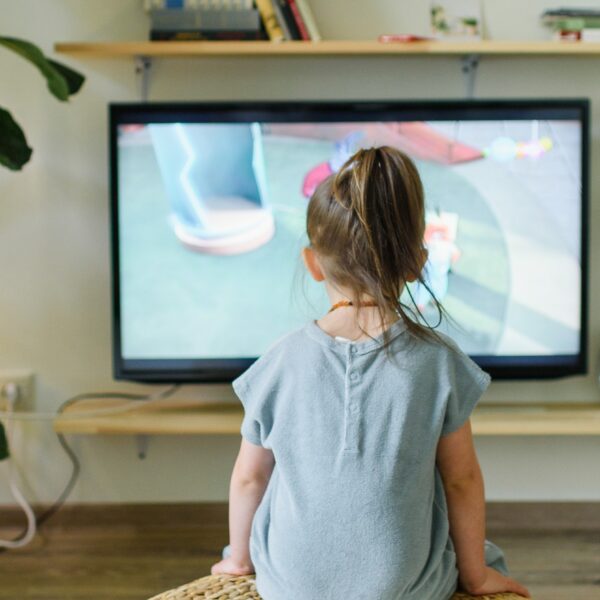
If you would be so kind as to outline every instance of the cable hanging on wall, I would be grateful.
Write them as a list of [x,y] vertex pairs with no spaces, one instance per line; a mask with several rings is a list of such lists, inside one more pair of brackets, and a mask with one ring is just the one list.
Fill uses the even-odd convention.
[[[171,397],[179,388],[180,384],[173,384],[163,390],[149,394],[143,394],[108,392],[86,393],[75,396],[65,401],[55,413],[19,413],[14,411],[18,393],[16,389],[9,388],[3,390],[3,394],[7,400],[8,410],[0,412],[0,416],[5,423],[7,435],[7,446],[10,452],[14,422],[20,420],[43,420],[52,419],[63,412],[69,407],[84,400],[111,399],[119,399],[135,401],[124,406],[110,407],[88,411],[88,414],[99,416],[110,414],[117,414],[129,411],[142,404],[147,405]],[[9,540],[0,540],[0,552],[25,546],[31,542],[40,526],[53,516],[61,508],[73,489],[81,471],[81,467],[79,459],[62,434],[57,432],[57,439],[70,461],[72,466],[71,474],[63,490],[55,502],[43,512],[37,516],[16,483],[16,477],[10,457],[1,462],[6,466],[11,493],[26,515],[27,524],[24,530],[14,538]],[[138,458],[145,458],[148,441],[147,437],[143,442],[138,441]]]
[[[25,530],[15,538],[11,540],[0,539],[0,549],[14,549],[22,547],[30,543],[36,534],[37,526],[34,511],[22,492],[18,484],[12,457],[10,453],[13,439],[13,427],[14,423],[11,419],[7,419],[5,423],[5,432],[6,438],[4,442],[6,446],[6,458],[0,462],[4,468],[6,477],[9,483],[9,488],[12,496],[24,513],[26,517],[27,523]],[[10,414],[14,412],[14,408],[18,398],[18,387],[13,383],[5,385],[2,389],[2,396],[5,400],[8,408],[6,412]]]

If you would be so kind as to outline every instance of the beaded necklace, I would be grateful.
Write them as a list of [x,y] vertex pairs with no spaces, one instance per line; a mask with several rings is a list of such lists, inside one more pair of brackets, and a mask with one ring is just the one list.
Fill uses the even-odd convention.
[[[337,309],[338,308],[346,306],[354,306],[354,305],[351,301],[347,300],[341,300],[332,305],[328,312],[329,313]],[[370,301],[361,304],[361,307],[367,307],[371,306],[372,307],[377,306],[377,303],[373,302],[374,301]]]

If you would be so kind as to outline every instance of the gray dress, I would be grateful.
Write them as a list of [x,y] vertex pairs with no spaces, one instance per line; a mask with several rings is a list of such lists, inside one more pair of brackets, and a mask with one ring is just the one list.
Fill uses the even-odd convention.
[[[279,339],[255,363],[232,383],[246,411],[240,433],[249,442],[272,450],[276,461],[272,476],[252,522],[249,551],[256,570],[256,588],[264,600],[447,600],[455,590],[457,581],[456,558],[449,532],[446,498],[435,460],[439,437],[457,430],[466,420],[491,379],[445,335],[448,345],[414,338],[400,319],[390,327],[392,360],[381,348],[383,337],[354,343],[331,337],[313,321]],[[486,541],[486,562],[503,573],[507,572],[501,550]]]

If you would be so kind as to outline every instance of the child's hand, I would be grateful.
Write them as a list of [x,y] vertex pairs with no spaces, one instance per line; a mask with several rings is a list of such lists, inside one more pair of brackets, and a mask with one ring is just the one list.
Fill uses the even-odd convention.
[[236,575],[236,576],[253,574],[255,572],[252,564],[240,564],[234,561],[230,556],[211,566],[211,575],[223,574]]
[[512,592],[528,598],[531,597],[529,591],[515,580],[505,576],[496,570],[490,567],[486,567],[485,573],[486,577],[482,583],[478,585],[463,585],[466,592],[472,595],[482,595],[506,592]]

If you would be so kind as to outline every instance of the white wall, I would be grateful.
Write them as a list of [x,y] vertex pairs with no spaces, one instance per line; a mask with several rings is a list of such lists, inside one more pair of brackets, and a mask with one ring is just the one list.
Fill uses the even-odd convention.
[[[107,162],[107,102],[137,100],[138,94],[131,59],[81,60],[55,56],[88,75],[83,91],[66,106],[51,98],[35,69],[0,48],[1,105],[8,107],[24,126],[34,152],[32,162],[19,174],[0,169],[0,369],[31,367],[37,375],[37,408],[52,411],[68,396],[85,391],[149,389],[142,386],[113,382],[111,375]],[[327,98],[460,98],[465,92],[457,58],[241,58],[156,60],[151,89],[151,100]],[[153,437],[146,462],[137,461],[133,439],[126,437],[73,437],[73,444],[83,462],[83,473],[71,501],[157,501],[226,500],[230,472],[239,440],[234,438]],[[477,440],[490,499],[600,499],[600,477],[594,478],[600,457],[600,438],[510,438]],[[589,96],[593,99],[591,361],[596,370],[600,345],[600,273],[598,269],[600,218],[598,199],[600,89],[598,82],[600,58],[487,58],[482,59],[477,86],[478,97],[524,97]],[[51,55],[55,41],[144,40],[148,25],[139,0],[0,0],[4,34],[33,40]],[[428,2],[421,0],[379,0],[367,3],[360,0],[310,0],[325,38],[367,39],[383,32],[427,31]],[[37,501],[52,501],[68,477],[68,465],[47,423],[19,424],[14,451],[30,497]],[[498,39],[542,39],[548,34],[539,26],[538,15],[555,1],[490,0],[484,3],[488,31]],[[492,384],[487,400],[600,400],[592,375],[555,381]],[[211,397],[232,397],[226,385],[185,390]],[[4,482],[0,481],[0,503],[12,502]]]

